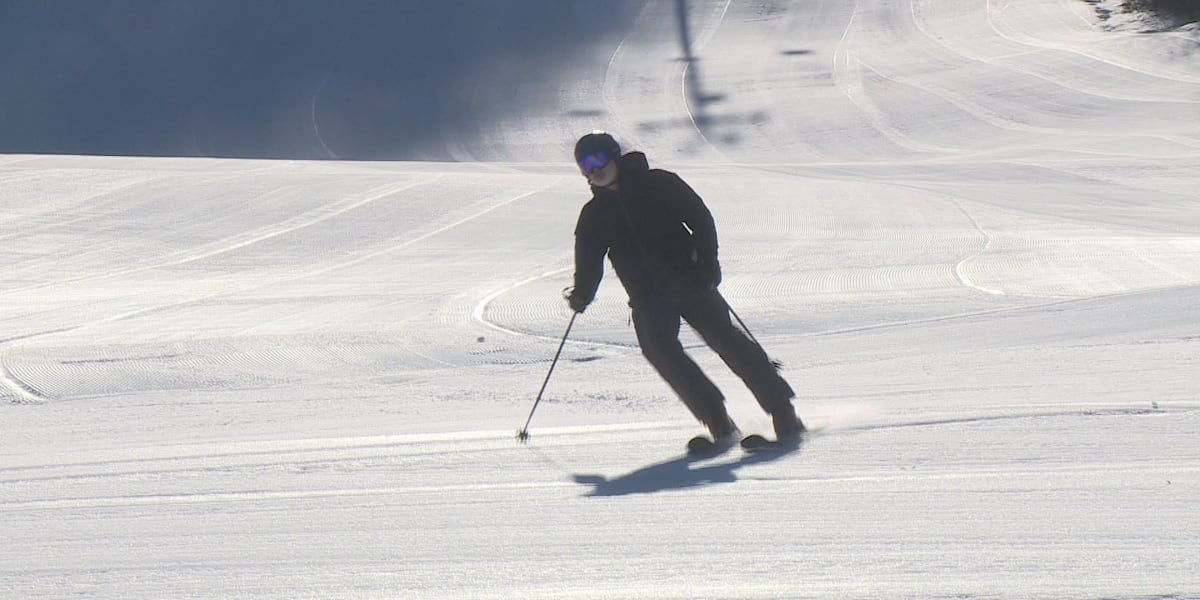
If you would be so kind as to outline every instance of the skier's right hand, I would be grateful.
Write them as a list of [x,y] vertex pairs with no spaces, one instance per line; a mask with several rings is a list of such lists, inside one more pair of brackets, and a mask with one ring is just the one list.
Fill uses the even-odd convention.
[[563,295],[572,311],[576,313],[583,313],[593,298],[586,298],[583,294],[577,293],[574,287],[568,287],[563,290]]

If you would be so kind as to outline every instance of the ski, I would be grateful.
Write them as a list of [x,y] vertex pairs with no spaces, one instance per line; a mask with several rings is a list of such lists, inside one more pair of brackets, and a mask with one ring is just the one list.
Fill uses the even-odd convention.
[[[804,440],[803,436],[780,440],[771,440],[759,434],[751,434],[741,439],[739,446],[747,453],[772,452],[788,452],[798,449]],[[696,436],[688,441],[686,447],[688,457],[702,458],[718,456],[732,449],[733,445],[723,444],[718,444],[706,436]]]
[[781,440],[771,440],[759,434],[752,434],[742,439],[740,444],[743,450],[750,453],[765,452],[786,452],[798,449],[803,441],[802,436]]
[[733,447],[728,444],[718,444],[711,439],[705,436],[696,436],[689,440],[686,446],[688,456],[702,458],[716,456],[724,453]]

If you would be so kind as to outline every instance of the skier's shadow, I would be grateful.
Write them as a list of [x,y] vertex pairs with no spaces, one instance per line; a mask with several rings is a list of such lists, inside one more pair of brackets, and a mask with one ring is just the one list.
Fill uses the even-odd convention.
[[767,463],[798,453],[801,448],[787,450],[742,454],[737,460],[698,465],[702,461],[694,457],[685,456],[645,466],[629,473],[610,479],[602,475],[573,474],[572,479],[578,484],[593,486],[584,496],[593,497],[618,496],[654,493],[671,490],[679,490],[737,481],[737,470],[748,465]]

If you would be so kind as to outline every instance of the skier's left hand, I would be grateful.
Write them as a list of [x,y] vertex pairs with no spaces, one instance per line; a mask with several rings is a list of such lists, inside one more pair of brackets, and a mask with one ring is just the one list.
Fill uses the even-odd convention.
[[722,280],[722,274],[719,262],[714,258],[698,264],[701,270],[701,280],[707,290],[712,290],[717,288],[720,284]]

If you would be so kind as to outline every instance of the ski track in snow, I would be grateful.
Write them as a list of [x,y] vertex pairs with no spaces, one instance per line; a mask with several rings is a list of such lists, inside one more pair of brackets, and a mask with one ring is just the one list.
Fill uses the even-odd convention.
[[[1200,299],[1200,132],[1197,64],[1178,57],[1192,34],[1135,35],[1104,31],[1083,3],[942,0],[750,3],[651,3],[586,56],[566,54],[553,67],[477,74],[475,98],[533,88],[566,116],[463,117],[447,141],[460,157],[500,157],[493,163],[365,163],[57,156],[0,156],[0,238],[8,253],[0,277],[0,509],[0,589],[6,597],[461,598],[1200,597],[1200,479],[1197,303]],[[722,290],[798,391],[797,407],[814,432],[798,452],[687,458],[682,446],[700,430],[640,356],[618,279],[607,271],[596,301],[576,322],[523,445],[512,434],[528,412],[570,316],[559,292],[572,281],[572,227],[588,191],[569,161],[532,162],[563,150],[587,119],[682,176],[707,200],[721,231]],[[737,380],[686,326],[683,344],[726,394],[732,416],[746,433],[770,433],[770,422]],[[329,153],[317,121],[322,79],[299,126]],[[680,65],[680,7],[696,33]]]

